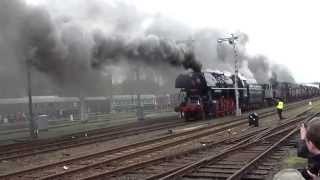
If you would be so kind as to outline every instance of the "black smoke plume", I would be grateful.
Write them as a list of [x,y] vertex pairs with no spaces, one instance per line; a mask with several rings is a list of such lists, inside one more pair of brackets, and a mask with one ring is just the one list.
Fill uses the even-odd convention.
[[93,59],[92,66],[97,68],[103,65],[113,64],[122,61],[126,60],[132,63],[141,63],[152,66],[155,66],[163,64],[168,64],[175,67],[179,67],[182,66],[186,69],[191,69],[196,72],[201,72],[201,65],[196,59],[194,54],[192,50],[184,44],[180,44],[176,43],[171,40],[162,39],[154,35],[150,35],[145,37],[126,41],[126,38],[119,36],[114,36],[109,38],[103,35],[99,34],[95,34],[94,38]]
[[[201,67],[200,63],[196,61],[195,57],[189,47],[181,43],[174,43],[174,41],[162,39],[157,36],[144,34],[143,32],[138,35],[133,35],[140,27],[143,19],[140,13],[130,6],[120,3],[114,6],[104,4],[102,8],[98,6],[98,2],[89,3],[83,0],[84,10],[80,17],[72,15],[55,15],[43,7],[35,7],[27,5],[24,1],[16,0],[4,0],[0,2],[0,36],[1,68],[0,74],[5,74],[0,77],[6,77],[17,78],[18,80],[8,84],[1,93],[8,94],[8,89],[19,89],[13,96],[20,96],[24,94],[25,80],[25,68],[27,61],[33,65],[32,71],[40,72],[41,78],[33,77],[33,81],[43,84],[44,92],[48,92],[47,87],[52,87],[52,83],[59,87],[62,91],[75,92],[80,91],[91,92],[95,90],[105,92],[105,88],[101,88],[96,84],[105,84],[103,79],[105,75],[103,71],[105,66],[110,65],[119,64],[119,61],[125,61],[131,64],[141,63],[155,68],[166,64],[172,67],[182,67],[196,71],[200,71]],[[98,26],[94,28],[90,29],[90,23],[99,24],[104,28]],[[101,30],[105,30],[104,26],[110,29],[102,33],[96,33]],[[107,19],[102,18],[107,11]],[[101,22],[107,22],[107,24],[101,24]]]
[[[234,71],[234,57],[232,47],[226,44],[217,45],[217,39],[227,35],[222,31],[208,29],[193,31],[187,26],[160,15],[153,16],[139,12],[135,7],[119,1],[77,0],[69,0],[64,3],[56,1],[46,1],[45,5],[36,7],[28,5],[23,0],[0,0],[0,83],[7,85],[1,90],[0,95],[13,93],[12,97],[25,94],[25,68],[27,59],[32,64],[34,73],[33,82],[39,83],[36,86],[43,90],[44,94],[56,88],[61,91],[74,92],[105,92],[109,90],[105,85],[107,73],[114,72],[113,79],[125,79],[128,75],[107,70],[111,67],[121,68],[123,72],[133,66],[140,66],[152,69],[157,83],[172,86],[172,79],[185,68],[198,72],[205,68]],[[238,57],[240,61],[240,70],[258,81],[266,81],[266,77],[270,78],[273,71],[277,74],[278,80],[294,80],[287,69],[274,66],[263,56],[249,57],[244,48],[249,39],[244,33],[240,33],[241,37],[238,42]],[[180,42],[189,39],[195,40],[191,43],[187,42]],[[8,84],[8,78],[12,80]]]

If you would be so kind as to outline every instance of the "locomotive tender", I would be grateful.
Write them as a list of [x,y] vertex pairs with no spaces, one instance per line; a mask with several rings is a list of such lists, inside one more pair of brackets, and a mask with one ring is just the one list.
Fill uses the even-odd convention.
[[[183,102],[175,110],[180,113],[185,120],[194,119],[204,119],[207,117],[219,117],[235,113],[235,102],[234,75],[215,71],[211,71],[209,72],[194,72],[186,74],[181,74],[176,78],[175,87],[180,89],[180,93],[184,98]],[[277,82],[273,84],[258,84],[254,81],[249,80],[239,75],[238,80],[239,102],[240,108],[244,111],[246,111],[274,104],[274,98],[281,98],[286,102],[290,102],[320,95],[320,91],[318,87],[294,84],[290,83],[283,83]]]

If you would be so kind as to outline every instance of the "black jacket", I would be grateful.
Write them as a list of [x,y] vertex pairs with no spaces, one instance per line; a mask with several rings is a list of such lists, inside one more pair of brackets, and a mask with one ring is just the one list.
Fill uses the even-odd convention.
[[[320,174],[320,154],[316,155],[313,154],[309,152],[308,147],[307,149],[306,143],[304,140],[300,140],[298,144],[298,152],[297,152],[299,157],[307,158],[308,160],[308,165],[307,169],[314,174],[319,176]],[[311,179],[311,177],[306,173],[306,170],[304,170],[305,172],[302,172],[302,174],[306,180]]]

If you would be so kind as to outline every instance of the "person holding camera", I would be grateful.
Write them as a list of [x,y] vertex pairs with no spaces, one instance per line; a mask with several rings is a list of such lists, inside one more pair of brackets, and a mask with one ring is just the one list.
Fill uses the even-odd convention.
[[320,118],[315,118],[309,122],[307,126],[303,123],[300,129],[300,140],[298,144],[298,156],[303,157],[308,159],[308,167],[300,171],[303,176],[306,180],[320,180]]

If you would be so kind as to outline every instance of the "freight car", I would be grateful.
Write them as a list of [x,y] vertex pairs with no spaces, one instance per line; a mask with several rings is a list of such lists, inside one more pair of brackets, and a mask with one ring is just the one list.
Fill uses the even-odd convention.
[[[184,97],[182,102],[175,110],[180,113],[185,120],[194,119],[204,119],[207,117],[215,117],[224,116],[230,114],[234,114],[235,110],[235,100],[234,77],[232,74],[210,71],[212,72],[206,72],[182,74],[178,76],[175,83],[175,87],[179,88]],[[313,97],[319,95],[319,88],[287,83],[267,84],[258,84],[239,75],[238,79],[239,101],[239,105],[242,110],[246,111],[274,104],[274,98],[283,98],[286,102]]]
[[[33,103],[32,104],[34,114],[45,114],[52,118],[69,117],[70,113],[77,117],[79,115],[80,107],[80,97],[70,97],[48,96],[32,96]],[[84,102],[85,110],[89,113],[110,113],[111,111],[118,112],[123,112],[136,111],[137,103],[137,95],[115,95],[111,97],[84,97]],[[28,107],[28,100],[27,96],[22,98],[0,98],[0,120],[6,117],[10,122],[21,121],[25,120],[29,112]],[[170,94],[160,95],[144,94],[140,96],[141,100],[141,104],[146,111],[165,110],[172,110],[174,106],[178,105],[181,101],[179,98],[179,94]]]
[[[138,99],[137,95],[115,95],[113,96],[112,97],[112,110],[116,112],[124,112],[135,111],[138,104]],[[140,95],[141,106],[143,106],[145,110],[153,110],[155,109],[156,101],[156,96],[154,95]]]
[[[34,114],[45,114],[51,117],[55,118],[66,117],[72,114],[79,114],[80,99],[77,97],[70,97],[48,96],[32,96],[33,103],[32,105]],[[25,117],[28,113],[28,100],[27,96],[22,98],[4,98],[0,99],[0,114],[4,119],[5,115],[10,121],[15,121],[26,118],[18,118],[21,117]],[[110,113],[110,99],[103,97],[86,97],[84,99],[88,112],[95,112]]]
[[[178,98],[180,97],[178,93],[175,94],[154,95],[152,94],[144,94],[140,95],[141,106],[143,106],[144,110],[151,111],[162,110],[171,109],[182,101]],[[116,112],[123,112],[136,111],[137,106],[138,104],[138,100],[137,95],[116,95],[112,96],[112,110]]]
[[295,101],[309,98],[313,97],[318,96],[320,95],[319,87],[317,85],[309,84],[298,84],[283,82],[281,83],[277,82],[279,83],[274,83],[272,84],[273,90],[273,97],[276,98],[281,98],[285,100],[287,102],[291,102]]
[[172,110],[172,109],[180,104],[182,100],[182,96],[178,93],[172,93],[174,94],[157,95],[156,98],[156,109],[159,110]]

